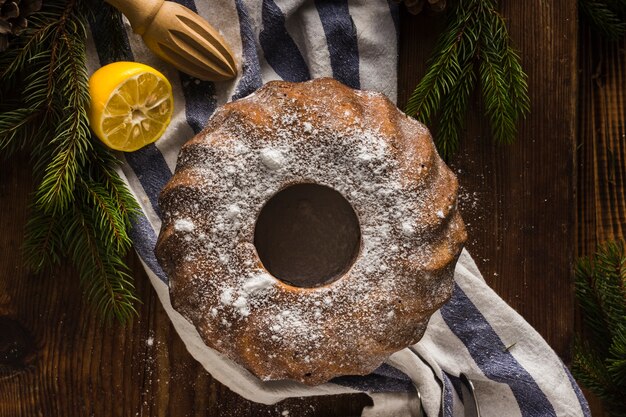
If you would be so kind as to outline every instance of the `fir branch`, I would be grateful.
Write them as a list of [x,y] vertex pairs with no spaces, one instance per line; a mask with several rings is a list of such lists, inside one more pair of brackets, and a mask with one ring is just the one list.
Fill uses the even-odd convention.
[[18,108],[0,114],[0,154],[6,158],[14,154],[16,151],[25,149],[32,144],[32,139],[36,137],[34,130],[41,113],[35,110],[24,108]]
[[606,3],[609,8],[614,11],[618,14],[622,16],[626,15],[626,0],[605,0]]
[[113,62],[123,60],[129,60],[128,53],[130,49],[126,32],[124,26],[121,13],[114,7],[100,0],[87,0],[86,3],[90,11],[87,16],[89,21],[92,26],[109,28],[108,30],[101,34],[102,43],[108,45],[108,48],[99,52],[102,53],[104,62]]
[[18,149],[29,150],[34,161],[33,172],[38,184],[26,229],[25,262],[35,273],[58,263],[68,256],[79,273],[87,297],[104,316],[124,321],[136,314],[134,305],[137,301],[124,259],[131,245],[128,233],[133,218],[138,212],[138,205],[115,169],[118,162],[111,152],[93,138],[88,127],[87,108],[89,101],[85,51],[87,0],[47,0],[41,11],[29,17],[31,25],[0,59],[0,97],[5,97],[0,115],[0,155],[6,156]]
[[581,14],[588,19],[592,27],[608,39],[615,41],[621,39],[626,33],[626,1],[622,0],[578,0],[578,4]]
[[93,151],[89,164],[92,170],[91,174],[95,181],[101,183],[115,202],[117,208],[120,213],[125,225],[126,229],[130,229],[132,219],[141,213],[139,205],[130,191],[118,173],[114,168],[119,165],[119,161],[111,152],[97,141]]
[[441,106],[441,114],[438,127],[438,134],[435,141],[437,147],[442,155],[453,155],[458,149],[461,138],[461,133],[469,104],[469,100],[476,83],[476,75],[472,64],[470,62],[463,70],[451,92],[444,100]]
[[47,103],[52,103],[53,97],[55,92],[54,85],[48,85],[48,74],[54,71],[51,69],[52,61],[50,50],[42,49],[35,55],[30,60],[33,70],[25,72],[28,74],[24,77],[23,84],[24,103],[28,108],[45,110],[49,107]]
[[94,306],[106,318],[116,317],[121,323],[128,321],[136,312],[133,304],[138,300],[134,294],[134,287],[131,281],[132,277],[127,272],[127,268],[122,257],[109,246],[98,238],[98,218],[90,206],[88,201],[81,199],[79,204],[74,205],[72,212],[73,221],[66,230],[64,241],[68,242],[68,251],[86,289],[87,296]]
[[526,115],[530,112],[530,100],[527,94],[528,90],[527,77],[521,65],[519,56],[515,50],[508,44],[506,44],[504,53],[502,57],[502,64],[511,99],[510,101],[513,108],[517,115],[522,117]]
[[443,96],[449,93],[461,71],[456,52],[457,45],[456,36],[449,34],[448,38],[443,38],[441,42],[437,45],[438,52],[429,64],[429,70],[418,85],[409,99],[406,108],[406,113],[412,115],[425,124],[429,124],[436,114]]
[[519,57],[512,47],[504,19],[495,9],[495,5],[489,6],[484,6],[481,10],[481,15],[484,20],[484,29],[481,33],[480,68],[481,82],[486,113],[489,117],[492,136],[497,143],[508,144],[513,142],[517,135],[517,121],[529,112],[530,106],[526,76],[519,61]]
[[30,17],[31,27],[26,29],[18,39],[28,39],[20,48],[11,48],[0,55],[0,67],[2,70],[0,77],[3,83],[14,81],[18,74],[22,73],[29,65],[31,59],[39,53],[41,53],[42,45],[46,45],[48,38],[56,27],[57,23],[54,19],[42,19],[36,15]]
[[507,89],[507,78],[500,63],[500,51],[495,48],[493,44],[483,39],[481,43],[481,60],[479,69],[483,95],[483,100],[485,104],[486,112],[490,122],[491,132],[495,141],[499,143],[510,143],[514,140],[516,132],[515,126],[517,115],[511,103],[511,98]]
[[64,210],[74,199],[73,190],[78,170],[85,164],[84,156],[92,147],[91,143],[87,109],[89,104],[88,77],[86,70],[86,61],[85,48],[86,34],[85,23],[76,18],[67,17],[65,25],[66,32],[59,36],[59,45],[56,49],[58,55],[57,58],[64,68],[59,77],[54,82],[64,86],[59,90],[65,99],[65,107],[62,111],[63,117],[56,126],[55,135],[51,142],[56,148],[49,163],[46,168],[43,179],[37,191],[37,205],[45,210]]
[[[610,356],[607,360],[607,368],[612,376],[613,376],[620,386],[626,387],[626,323],[623,323],[614,333],[609,351]],[[625,316],[623,320],[626,320]]]
[[429,61],[427,72],[415,89],[408,101],[405,112],[426,124],[430,123],[437,113],[442,97],[450,92],[461,72],[461,65],[458,58],[459,52],[459,46],[472,17],[472,8],[464,13],[451,15],[448,23],[449,29],[441,35],[435,47],[435,52]]
[[48,267],[59,264],[65,250],[63,237],[63,233],[66,225],[71,223],[71,219],[67,219],[57,214],[49,214],[35,207],[31,207],[30,217],[27,223],[26,228],[24,248],[25,259],[26,263],[32,271],[37,273]]
[[579,382],[605,400],[612,389],[612,383],[604,362],[601,356],[586,342],[577,339],[574,344],[573,353],[572,371]]
[[126,253],[131,246],[131,241],[127,234],[127,225],[128,217],[122,212],[117,209],[117,202],[115,198],[104,185],[91,180],[80,179],[80,187],[84,193],[88,204],[93,210],[97,227],[96,237],[110,246],[112,251]]
[[586,337],[584,341],[578,340],[574,346],[573,373],[579,381],[602,399],[607,410],[611,415],[626,416],[626,404],[623,399],[623,394],[626,390],[626,246],[623,241],[606,243],[599,248],[595,256],[581,259],[577,262],[575,273],[576,295],[583,314],[583,323]]
[[595,272],[593,279],[594,289],[600,302],[600,306],[605,313],[605,324],[609,332],[613,334],[622,326],[626,326],[626,271],[626,251],[623,241],[606,243],[596,255],[594,266]]
[[603,303],[596,287],[597,277],[595,266],[592,258],[581,258],[577,263],[575,267],[575,292],[582,310],[585,311],[585,320],[586,326],[591,335],[589,343],[593,343],[594,350],[598,351],[605,355],[607,353],[609,344],[608,342],[611,338],[609,329],[607,325],[608,318],[607,318],[603,307]]
[[[427,124],[432,122],[437,128],[435,137],[438,150],[445,159],[449,158],[458,148],[470,98],[476,83],[475,71],[479,73],[486,113],[490,121],[492,136],[497,143],[512,143],[517,135],[517,120],[529,112],[530,105],[527,82],[516,52],[511,46],[504,19],[496,12],[496,0],[459,0],[449,11],[448,25],[437,42],[426,74],[418,84],[407,104],[406,113]],[[455,111],[462,114],[455,115]]]

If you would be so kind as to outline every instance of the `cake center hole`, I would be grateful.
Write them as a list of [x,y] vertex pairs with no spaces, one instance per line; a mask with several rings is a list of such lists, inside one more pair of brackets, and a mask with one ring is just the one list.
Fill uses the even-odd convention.
[[255,230],[254,243],[263,266],[276,278],[297,287],[319,287],[337,280],[352,266],[359,252],[361,236],[358,218],[349,202],[338,192],[331,188],[315,184],[306,183],[289,186],[273,196],[262,209],[256,223]]

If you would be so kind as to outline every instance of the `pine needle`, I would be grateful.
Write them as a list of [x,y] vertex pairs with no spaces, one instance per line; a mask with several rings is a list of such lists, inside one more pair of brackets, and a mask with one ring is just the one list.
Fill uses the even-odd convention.
[[500,52],[489,42],[485,42],[481,42],[481,60],[479,68],[483,97],[487,115],[489,119],[493,139],[497,142],[506,144],[514,141],[516,133],[515,123],[517,118],[517,114],[514,110],[507,86],[507,78],[501,65]]
[[128,56],[126,51],[130,50],[127,37],[122,18],[122,14],[114,7],[100,0],[85,0],[89,10],[87,17],[91,25],[97,27],[106,28],[110,29],[98,35],[102,38],[102,44],[108,45],[108,48],[100,52],[103,56],[104,62],[112,62],[124,60],[128,60]]
[[31,139],[35,136],[34,130],[40,115],[38,111],[25,108],[19,108],[14,110],[8,111],[0,114],[0,154],[6,158],[14,154],[16,151],[25,149],[32,143]]
[[626,391],[626,246],[623,241],[606,243],[599,248],[595,256],[581,259],[577,262],[575,272],[576,296],[583,314],[584,332],[575,343],[574,350],[573,373],[579,381],[602,399],[609,414],[617,416],[626,416],[626,406],[623,396]]
[[572,370],[577,379],[586,387],[606,399],[607,395],[602,394],[611,392],[612,388],[611,379],[604,362],[601,356],[596,353],[587,343],[576,340],[574,345],[573,354]]
[[444,100],[441,106],[441,115],[439,119],[438,132],[435,142],[437,147],[442,155],[449,156],[455,153],[459,147],[461,139],[461,132],[463,128],[469,104],[469,100],[476,83],[476,75],[472,64],[470,63],[464,67],[455,85],[448,96]]
[[37,273],[48,267],[59,264],[63,255],[66,251],[64,244],[63,235],[65,225],[69,222],[64,217],[43,212],[35,207],[31,207],[31,214],[26,226],[26,238],[24,246],[25,258],[26,263],[32,271]]
[[103,186],[105,190],[109,193],[110,198],[115,202],[116,207],[120,214],[126,230],[130,229],[131,225],[131,220],[140,213],[140,207],[132,194],[114,167],[120,166],[117,158],[94,138],[93,140],[96,144],[94,147],[94,151],[89,162],[92,178]]
[[502,62],[504,73],[506,77],[506,81],[509,88],[510,101],[514,111],[521,117],[526,116],[530,111],[530,100],[527,93],[528,91],[527,77],[521,65],[519,56],[515,50],[507,43],[505,52],[502,58]]
[[68,18],[62,30],[57,30],[58,38],[53,40],[58,44],[56,57],[59,67],[63,69],[57,77],[53,66],[54,60],[47,69],[49,73],[45,74],[50,85],[50,78],[54,79],[53,83],[64,98],[65,108],[61,109],[63,116],[59,123],[55,125],[55,135],[50,142],[55,148],[50,162],[45,169],[44,177],[37,191],[37,204],[42,210],[63,211],[73,202],[74,196],[73,191],[78,170],[85,164],[84,156],[91,148],[90,134],[87,110],[89,104],[88,81],[85,50],[86,34],[85,23],[77,16],[72,19]]
[[472,13],[470,9],[464,13],[454,14],[449,18],[448,28],[440,37],[435,47],[435,51],[429,62],[427,72],[415,89],[408,101],[405,112],[426,124],[430,123],[437,114],[442,98],[447,95],[456,83],[462,71],[465,62],[459,63],[459,52],[463,39],[467,36],[465,31],[471,24]]
[[68,251],[86,289],[87,296],[97,310],[105,317],[109,318],[114,317],[123,323],[130,319],[136,312],[134,304],[137,299],[134,294],[134,287],[131,281],[132,277],[126,273],[128,269],[123,260],[110,245],[103,245],[103,240],[98,237],[99,231],[98,226],[100,219],[85,199],[79,199],[80,203],[72,207],[72,217],[74,221],[66,229],[64,240],[69,243]]
[[504,19],[496,12],[496,2],[492,0],[460,0],[450,8],[447,26],[437,42],[426,73],[417,85],[406,106],[405,112],[426,124],[436,125],[436,145],[441,155],[447,159],[458,150],[461,139],[470,98],[479,78],[486,114],[489,120],[493,139],[497,143],[511,144],[517,135],[517,121],[529,111],[530,103],[527,93],[526,75],[522,70],[519,57],[511,45]]
[[68,257],[79,274],[86,296],[104,317],[126,321],[136,314],[134,288],[124,259],[132,244],[128,234],[133,218],[138,212],[138,206],[131,193],[116,171],[117,159],[92,136],[88,123],[87,110],[89,103],[88,76],[86,68],[86,16],[92,12],[85,0],[46,0],[41,11],[29,17],[30,28],[0,58],[1,96],[12,98],[4,102],[0,116],[0,155],[5,157],[18,150],[29,150],[33,161],[33,174],[38,183],[25,232],[25,262],[35,273],[59,263]]
[[620,40],[626,33],[626,0],[578,0],[578,4],[581,14],[587,18],[594,29],[610,40],[615,41]]

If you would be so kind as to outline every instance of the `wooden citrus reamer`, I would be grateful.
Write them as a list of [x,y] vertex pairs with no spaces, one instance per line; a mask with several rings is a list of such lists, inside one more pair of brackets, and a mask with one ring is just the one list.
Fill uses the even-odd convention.
[[203,80],[221,81],[230,79],[235,77],[237,73],[236,65],[231,50],[217,30],[196,13],[177,3],[161,0],[105,0],[127,17],[135,33],[141,35],[147,46],[158,56],[178,69],[188,74]]

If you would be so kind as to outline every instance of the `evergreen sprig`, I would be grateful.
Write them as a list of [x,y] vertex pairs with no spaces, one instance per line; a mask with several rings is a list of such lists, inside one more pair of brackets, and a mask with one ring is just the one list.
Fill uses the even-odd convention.
[[618,40],[622,38],[626,35],[626,0],[578,0],[579,9],[582,15],[587,18],[593,28],[599,32],[609,40]]
[[530,102],[527,93],[527,77],[521,66],[519,57],[511,45],[505,22],[498,12],[496,0],[459,0],[449,8],[447,27],[439,37],[425,74],[416,87],[406,106],[406,113],[429,125],[436,124],[437,132],[435,141],[440,154],[447,159],[458,150],[470,98],[479,80],[481,85],[486,114],[490,122],[492,136],[497,143],[512,143],[516,137],[518,120],[529,112]]
[[114,317],[124,322],[136,312],[134,289],[124,258],[132,243],[128,235],[132,219],[138,212],[138,204],[115,169],[118,162],[111,152],[93,138],[89,129],[87,111],[89,103],[88,77],[86,66],[87,17],[93,8],[86,0],[45,0],[43,9],[29,18],[30,26],[0,58],[0,88],[3,99],[0,105],[0,155],[7,157],[20,150],[29,151],[33,162],[33,173],[37,184],[26,229],[25,261],[35,273],[58,263],[65,258],[69,258],[77,270],[88,298],[105,317]]
[[576,341],[574,347],[573,372],[579,381],[602,399],[607,410],[613,416],[626,417],[626,403],[623,398],[626,391],[626,244],[622,241],[608,242],[601,246],[594,257],[580,259],[577,264],[575,273],[576,295],[583,314],[584,333]]

